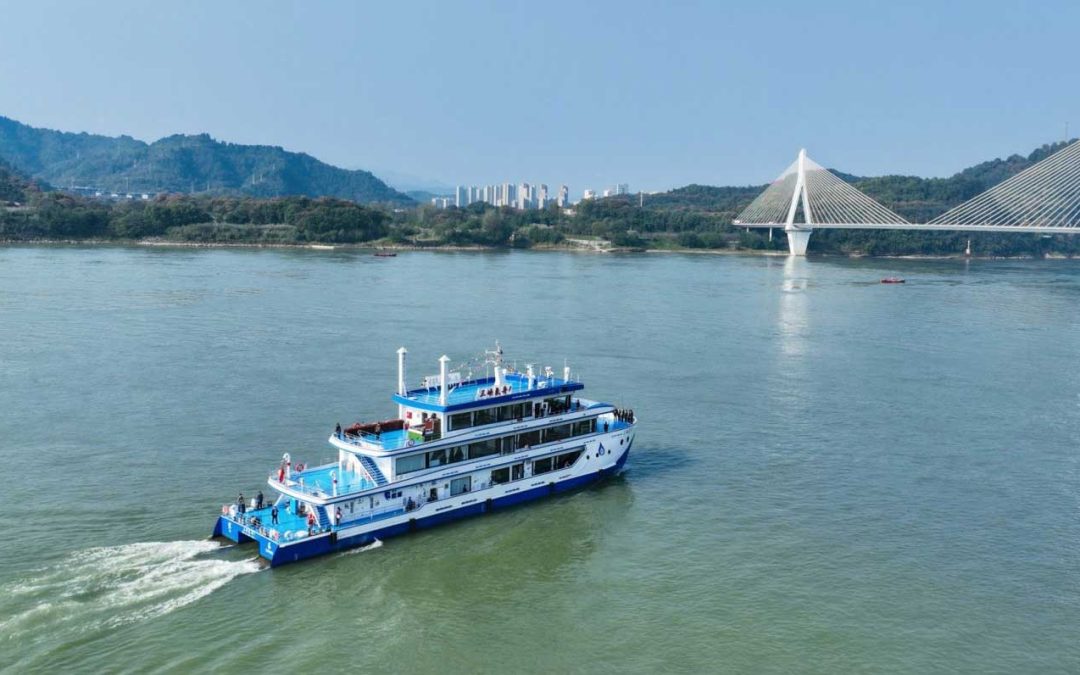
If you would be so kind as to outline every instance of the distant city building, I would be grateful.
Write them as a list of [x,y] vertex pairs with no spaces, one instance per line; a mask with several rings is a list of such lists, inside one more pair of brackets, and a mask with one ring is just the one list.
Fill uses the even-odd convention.
[[629,188],[627,183],[621,183],[616,185],[615,194],[620,195],[629,194]]
[[[547,184],[539,184],[503,182],[499,184],[480,186],[457,186],[451,198],[433,198],[431,203],[440,209],[452,204],[460,208],[475,203],[484,203],[499,207],[510,207],[522,210],[547,208],[553,200],[561,208],[569,208],[571,203],[568,185],[560,185],[558,196],[554,198]],[[587,190],[585,198],[591,199],[596,197],[595,191]],[[613,190],[605,190],[605,196],[611,194]],[[625,184],[620,188],[626,188]]]
[[590,189],[586,189],[583,194],[583,200],[590,200],[595,199],[596,195],[595,191]]
[[604,189],[602,193],[602,197],[606,198],[614,195],[614,190],[609,188],[610,189]]

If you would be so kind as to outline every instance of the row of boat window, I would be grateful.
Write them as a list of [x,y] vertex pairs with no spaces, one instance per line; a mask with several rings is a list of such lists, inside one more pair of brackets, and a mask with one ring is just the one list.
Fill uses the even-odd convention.
[[401,457],[396,460],[396,476],[422,470],[493,455],[510,454],[520,449],[563,440],[573,437],[591,434],[596,431],[596,419],[592,418],[575,422],[533,430],[515,435],[480,440],[472,443]]
[[[575,463],[582,453],[582,448],[571,452],[532,461],[532,476],[534,476],[569,467]],[[518,480],[524,478],[524,463],[520,463],[491,471],[491,484],[500,484]]]
[[[572,451],[539,459],[533,461],[531,476],[536,476],[570,467],[576,462],[583,452],[583,447]],[[490,482],[493,486],[523,479],[525,475],[525,461],[506,467],[492,470],[490,474]],[[472,476],[463,476],[450,480],[450,495],[455,496],[472,490]],[[377,496],[348,501],[341,504],[351,515],[358,507],[362,509],[366,506],[372,508],[378,506]],[[383,496],[387,499],[401,498],[403,494],[402,490],[384,492]],[[435,491],[433,487],[430,499],[435,500]]]
[[566,411],[571,408],[571,395],[548,398],[541,402],[529,402],[512,404],[449,415],[449,430],[458,430],[500,422],[521,419],[531,416],[537,417]]

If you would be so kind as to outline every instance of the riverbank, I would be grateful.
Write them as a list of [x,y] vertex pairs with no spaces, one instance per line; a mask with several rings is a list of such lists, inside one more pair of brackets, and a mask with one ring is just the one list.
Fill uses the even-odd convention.
[[[788,251],[747,248],[704,249],[681,247],[654,248],[582,245],[577,242],[553,244],[537,244],[524,249],[515,249],[511,247],[443,244],[427,245],[392,243],[344,243],[216,242],[177,241],[156,239],[47,239],[18,240],[0,240],[0,246],[94,246],[179,248],[198,249],[300,249],[316,251],[378,251],[409,252],[417,251],[472,252],[522,250],[591,254],[665,254],[726,256],[733,255],[775,257],[788,257]],[[1031,255],[1004,256],[952,254],[946,255],[872,255],[864,253],[810,252],[810,257],[826,257],[913,260],[1074,260],[1076,257],[1051,252],[1041,256]]]

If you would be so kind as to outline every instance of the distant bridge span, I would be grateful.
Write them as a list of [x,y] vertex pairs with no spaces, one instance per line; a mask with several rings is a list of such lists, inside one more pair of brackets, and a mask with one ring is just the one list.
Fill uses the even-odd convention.
[[814,229],[858,229],[990,232],[1080,233],[1080,140],[926,223],[910,223],[812,160],[801,150],[796,160],[732,222],[736,226],[750,228],[784,228],[791,255],[805,255],[810,235]]

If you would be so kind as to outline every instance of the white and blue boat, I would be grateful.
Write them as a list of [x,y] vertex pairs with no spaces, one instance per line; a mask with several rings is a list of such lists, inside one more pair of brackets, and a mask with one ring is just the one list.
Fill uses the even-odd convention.
[[328,440],[337,453],[337,462],[307,467],[286,453],[267,481],[276,498],[264,503],[239,502],[223,506],[213,533],[239,543],[257,542],[260,554],[276,566],[336,551],[367,545],[382,539],[580,487],[621,471],[634,439],[636,421],[633,412],[581,396],[584,386],[565,365],[559,378],[550,366],[538,371],[530,364],[523,373],[505,363],[498,343],[494,351],[486,353],[484,378],[448,370],[449,357],[440,357],[440,375],[424,378],[423,387],[409,390],[405,385],[406,348],[398,349],[397,417],[335,430]]

